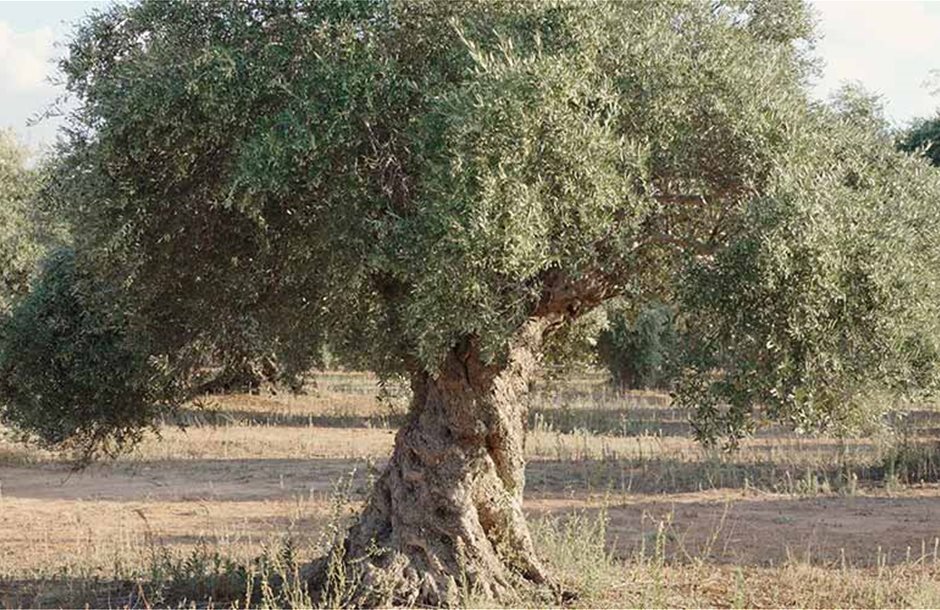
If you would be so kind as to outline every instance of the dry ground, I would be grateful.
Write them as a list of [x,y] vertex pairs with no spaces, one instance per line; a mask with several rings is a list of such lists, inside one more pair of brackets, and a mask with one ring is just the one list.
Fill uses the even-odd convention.
[[[548,559],[573,586],[582,590],[581,605],[854,606],[939,605],[940,495],[931,426],[940,420],[929,409],[916,413],[914,440],[800,438],[771,429],[730,455],[704,451],[690,439],[683,414],[671,409],[665,397],[653,394],[612,395],[593,377],[544,388],[533,404],[526,505]],[[129,456],[76,473],[54,455],[0,441],[0,606],[148,605],[146,596],[128,592],[128,584],[168,577],[159,566],[209,573],[211,569],[184,563],[228,558],[244,563],[288,537],[301,558],[317,554],[336,522],[353,514],[372,476],[389,453],[403,408],[400,400],[376,401],[373,380],[365,375],[334,373],[319,376],[316,390],[305,396],[230,396],[213,399],[178,416],[186,431],[169,424]]]

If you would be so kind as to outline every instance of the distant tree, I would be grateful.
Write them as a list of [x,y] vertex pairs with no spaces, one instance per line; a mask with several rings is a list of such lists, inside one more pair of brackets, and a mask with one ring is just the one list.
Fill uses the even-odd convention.
[[905,152],[923,154],[933,166],[940,166],[940,115],[927,119],[920,119],[916,121],[907,129],[902,132],[898,140],[898,148]]
[[885,115],[882,96],[868,91],[860,82],[849,82],[841,85],[829,98],[829,104],[842,122],[846,122],[868,130],[874,134],[882,134],[889,138],[890,125]]
[[219,336],[212,342],[202,346],[202,367],[197,366],[198,359],[193,359],[189,366],[198,369],[198,374],[193,378],[192,389],[195,394],[221,394],[237,392],[259,393],[263,390],[275,391],[282,386],[296,392],[302,391],[305,370],[286,373],[278,363],[273,338],[262,335],[250,313],[246,313],[240,320],[230,326],[227,332]]
[[656,303],[644,307],[636,314],[630,306],[610,308],[607,315],[607,324],[598,337],[597,346],[598,357],[610,374],[613,384],[620,389],[667,389],[678,373],[677,364],[679,346],[675,323],[676,313],[674,306]]
[[32,215],[31,201],[37,185],[36,173],[26,167],[27,153],[16,141],[12,132],[0,130],[0,317],[8,313],[15,300],[28,291],[30,281],[43,250]]
[[674,303],[695,340],[675,396],[694,408],[702,437],[741,434],[755,405],[776,418],[810,424],[847,421],[866,397],[935,386],[940,262],[940,178],[923,163],[893,150],[880,134],[808,99],[812,19],[808,8],[794,1],[531,2],[358,0],[349,2],[156,0],[110,8],[81,26],[61,67],[78,107],[65,135],[54,192],[98,278],[122,289],[127,327],[169,371],[186,371],[191,346],[211,341],[250,315],[261,335],[274,338],[279,360],[301,370],[315,362],[325,341],[334,353],[384,375],[406,375],[414,392],[411,413],[358,521],[332,555],[342,560],[353,604],[456,605],[464,588],[511,603],[516,588],[553,582],[534,549],[523,514],[525,393],[547,340],[610,298]]

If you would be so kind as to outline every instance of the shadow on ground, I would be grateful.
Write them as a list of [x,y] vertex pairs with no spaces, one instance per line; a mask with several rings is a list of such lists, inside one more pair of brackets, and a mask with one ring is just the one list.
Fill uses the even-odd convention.
[[[45,499],[131,501],[147,499],[237,501],[330,496],[338,481],[353,479],[353,493],[365,493],[370,478],[378,475],[386,460],[333,458],[285,459],[206,459],[130,460],[92,466],[83,472],[73,473],[63,464],[0,467],[4,497]],[[869,487],[897,483],[927,483],[940,480],[936,448],[923,454],[922,461],[895,466],[890,463],[843,466],[836,464],[813,468],[782,464],[778,461],[735,461],[734,456],[695,460],[653,457],[530,461],[526,469],[526,490],[528,494],[565,495],[584,493],[653,494],[697,492],[718,489],[747,489],[805,495],[833,492],[853,493],[860,484]]]
[[[619,436],[636,436],[651,435],[688,437],[692,431],[684,411],[664,408],[630,407],[621,409],[597,408],[535,408],[529,411],[529,429],[546,429],[561,433],[584,432],[595,434]],[[405,423],[407,415],[393,412],[367,415],[338,413],[330,414],[315,414],[224,408],[189,408],[181,410],[171,418],[165,423],[195,426],[257,425],[293,427],[361,428],[391,429],[401,427]]]

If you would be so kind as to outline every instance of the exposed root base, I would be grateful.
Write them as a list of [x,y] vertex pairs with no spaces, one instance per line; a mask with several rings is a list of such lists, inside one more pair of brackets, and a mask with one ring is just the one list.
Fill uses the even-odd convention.
[[317,604],[329,607],[465,607],[474,602],[493,603],[509,607],[524,605],[565,605],[576,599],[576,594],[562,589],[549,579],[537,583],[513,573],[488,574],[478,570],[460,573],[422,571],[419,567],[424,561],[414,561],[401,553],[377,550],[375,557],[356,560],[341,558],[342,552],[335,551],[329,555],[321,558],[309,567],[307,574],[310,592]]

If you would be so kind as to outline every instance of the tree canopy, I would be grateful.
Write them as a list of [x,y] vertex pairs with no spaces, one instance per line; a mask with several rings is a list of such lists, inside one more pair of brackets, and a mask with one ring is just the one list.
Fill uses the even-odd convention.
[[687,346],[692,355],[694,374],[681,386],[680,401],[696,409],[699,432],[705,437],[746,432],[753,405],[763,405],[770,415],[805,430],[822,427],[849,430],[893,405],[892,397],[917,395],[937,388],[938,306],[935,295],[940,267],[936,237],[940,228],[940,211],[935,204],[940,187],[940,175],[921,160],[893,151],[888,130],[878,129],[851,113],[834,115],[832,127],[805,136],[809,154],[797,156],[780,171],[766,191],[746,205],[736,237],[710,259],[700,259],[688,268],[680,293],[692,340]]
[[193,346],[247,329],[270,340],[280,359],[300,371],[314,364],[324,341],[347,361],[386,374],[435,373],[455,344],[477,342],[488,361],[501,360],[526,320],[552,310],[569,322],[608,298],[676,302],[681,320],[698,334],[680,398],[700,409],[703,434],[742,430],[751,404],[766,404],[781,418],[826,420],[864,394],[932,385],[936,352],[938,246],[937,179],[923,163],[894,152],[886,136],[833,108],[809,101],[806,82],[814,71],[812,14],[798,1],[525,2],[408,0],[200,2],[161,0],[114,6],[90,18],[78,30],[61,67],[77,105],[60,151],[53,197],[76,228],[77,245],[127,296],[129,324],[151,354],[167,357],[183,370]]
[[620,389],[669,389],[677,373],[677,331],[674,320],[675,312],[672,306],[659,303],[645,304],[638,312],[635,304],[625,304],[613,303],[606,308],[606,323],[598,335],[596,352],[599,362],[603,364],[610,374],[614,387]]

